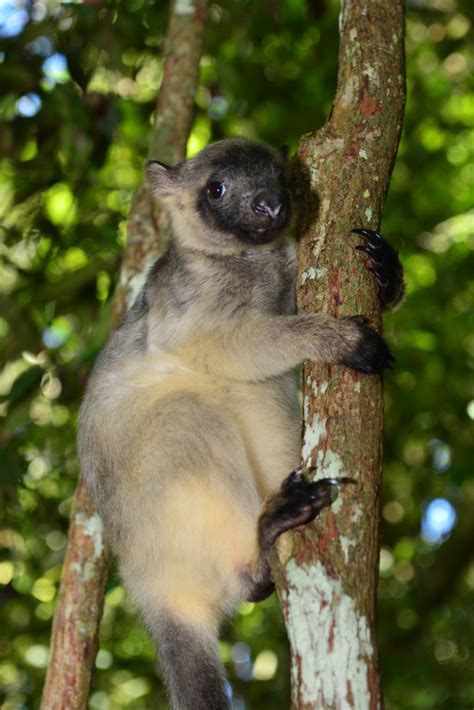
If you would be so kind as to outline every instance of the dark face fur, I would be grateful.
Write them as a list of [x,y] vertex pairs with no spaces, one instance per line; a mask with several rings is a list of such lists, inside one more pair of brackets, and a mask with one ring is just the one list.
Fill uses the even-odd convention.
[[228,139],[211,144],[191,159],[169,168],[153,161],[148,167],[149,184],[157,197],[174,200],[177,208],[174,212],[175,219],[182,220],[187,214],[190,221],[197,220],[209,234],[209,238],[215,243],[216,238],[223,247],[225,242],[231,243],[233,238],[246,245],[260,245],[270,243],[281,235],[289,223],[291,214],[290,199],[285,177],[285,159],[279,152],[261,143],[244,139]]
[[215,156],[210,155],[208,164],[211,171],[205,183],[199,191],[196,201],[196,208],[204,221],[220,231],[236,237],[242,242],[250,244],[266,244],[277,238],[288,224],[290,217],[290,201],[285,179],[283,160],[276,153],[260,143],[248,141],[229,141],[228,145],[221,144],[219,154]]

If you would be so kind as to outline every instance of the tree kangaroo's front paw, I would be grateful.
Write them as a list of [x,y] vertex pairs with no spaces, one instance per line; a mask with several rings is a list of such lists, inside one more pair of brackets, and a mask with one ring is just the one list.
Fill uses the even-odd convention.
[[400,301],[404,293],[404,288],[403,269],[396,252],[380,234],[372,230],[364,229],[354,229],[351,231],[363,237],[366,241],[364,244],[356,246],[357,250],[364,252],[368,255],[372,263],[370,269],[374,274],[378,284],[381,303],[384,308],[390,308]]
[[348,351],[340,360],[340,364],[344,365],[358,371],[369,374],[381,374],[385,368],[392,369],[395,359],[383,339],[369,327],[367,320],[362,316],[353,316],[344,319],[348,325],[350,323],[352,331],[348,340]]
[[268,501],[259,521],[259,531],[262,545],[268,547],[272,545],[279,535],[298,526],[308,523],[314,519],[323,508],[329,506],[332,501],[332,493],[334,485],[341,483],[349,482],[349,479],[323,479],[313,482],[304,479],[303,470],[297,469],[283,483],[279,493]]

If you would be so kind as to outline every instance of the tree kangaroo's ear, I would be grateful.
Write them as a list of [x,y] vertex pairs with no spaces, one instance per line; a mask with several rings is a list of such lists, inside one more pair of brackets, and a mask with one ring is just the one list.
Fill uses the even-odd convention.
[[146,183],[148,188],[156,198],[160,198],[172,195],[175,190],[175,185],[172,173],[173,167],[163,162],[156,160],[152,160],[147,163],[146,168]]

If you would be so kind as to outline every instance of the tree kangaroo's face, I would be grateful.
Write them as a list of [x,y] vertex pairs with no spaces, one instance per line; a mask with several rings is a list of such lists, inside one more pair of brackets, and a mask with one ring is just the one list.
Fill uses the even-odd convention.
[[289,193],[286,186],[283,161],[271,150],[258,142],[230,140],[216,144],[203,151],[197,158],[196,167],[192,166],[197,179],[201,184],[197,193],[195,206],[203,222],[220,231],[236,237],[241,241],[250,244],[261,244],[273,241],[288,224],[290,213]]
[[270,243],[281,235],[289,223],[291,210],[283,157],[276,151],[259,142],[241,139],[231,139],[217,142],[210,145],[193,158],[170,168],[156,162],[149,163],[147,170],[148,182],[155,195],[164,199],[170,207],[178,237],[196,245],[205,241],[215,247],[224,249],[237,241],[242,245],[258,245]]

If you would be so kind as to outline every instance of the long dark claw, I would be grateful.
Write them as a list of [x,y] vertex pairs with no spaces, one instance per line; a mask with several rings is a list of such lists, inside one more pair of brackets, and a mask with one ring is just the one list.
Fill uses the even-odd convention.
[[376,256],[380,250],[380,246],[376,245],[370,243],[368,244],[359,245],[355,246],[355,249],[366,253],[367,253],[374,261]]
[[379,285],[383,288],[384,288],[389,285],[389,281],[386,277],[385,279],[381,277],[376,267],[369,267],[369,271],[370,271],[375,274],[374,275]]
[[358,234],[364,237],[367,241],[362,245],[357,246],[354,248],[364,247],[362,246],[369,247],[376,252],[382,251],[384,247],[385,241],[381,235],[375,232],[368,230],[360,229],[362,230],[352,230],[353,232]]
[[318,479],[321,481],[330,485],[352,484],[356,484],[357,483],[355,479],[348,477],[341,477],[337,478],[332,478]]
[[383,241],[383,237],[378,233],[372,230],[369,230],[361,228],[362,229],[352,229],[351,232],[358,234],[367,238],[370,240],[376,241],[379,240]]

